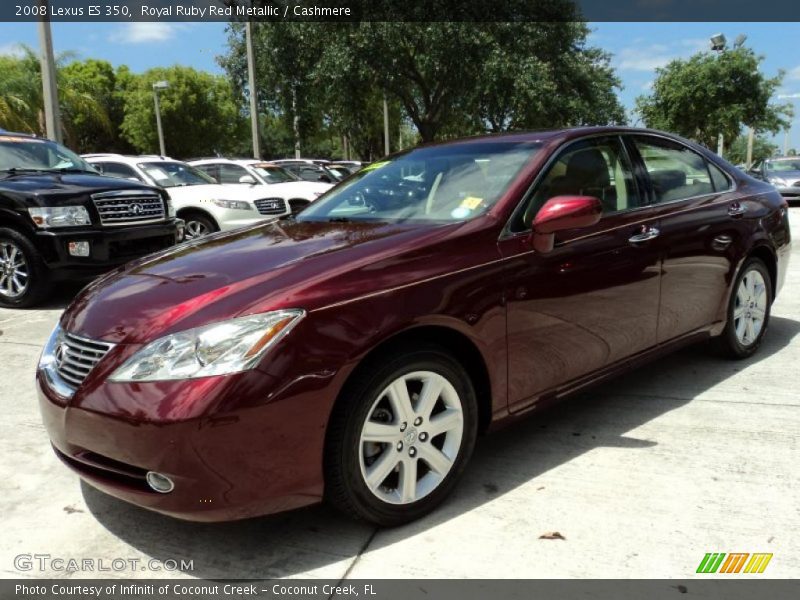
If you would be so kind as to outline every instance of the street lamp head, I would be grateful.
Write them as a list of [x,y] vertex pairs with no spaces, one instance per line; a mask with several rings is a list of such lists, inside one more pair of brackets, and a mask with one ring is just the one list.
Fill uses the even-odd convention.
[[711,50],[716,52],[720,52],[725,50],[726,45],[727,41],[725,35],[721,33],[711,36],[710,41]]
[[168,81],[158,81],[153,84],[153,90],[157,89],[161,90],[166,89],[170,86]]

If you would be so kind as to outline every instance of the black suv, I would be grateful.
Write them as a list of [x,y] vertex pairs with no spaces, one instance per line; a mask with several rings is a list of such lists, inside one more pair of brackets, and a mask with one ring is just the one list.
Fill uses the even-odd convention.
[[51,141],[23,134],[8,133],[0,130],[0,307],[28,307],[42,300],[56,282],[67,280],[88,280],[122,263],[171,246],[183,238],[182,222],[175,217],[166,191],[136,182],[102,176],[76,154]]

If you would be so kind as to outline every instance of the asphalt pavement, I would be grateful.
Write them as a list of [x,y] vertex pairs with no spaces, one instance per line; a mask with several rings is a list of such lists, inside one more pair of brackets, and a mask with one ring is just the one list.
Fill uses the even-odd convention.
[[[0,577],[18,577],[357,578],[390,577],[451,578],[692,578],[706,552],[770,552],[774,556],[761,577],[796,578],[800,575],[800,374],[800,208],[792,208],[794,247],[787,283],[773,308],[770,328],[758,355],[740,362],[721,360],[701,345],[685,349],[481,440],[466,474],[450,500],[428,518],[401,528],[382,530],[353,522],[324,506],[234,523],[200,524],[179,521],[125,504],[81,483],[53,454],[39,416],[32,377],[42,345],[76,288],[65,287],[48,306],[33,310],[0,310],[0,515]],[[95,570],[69,571],[67,559],[90,559]]]

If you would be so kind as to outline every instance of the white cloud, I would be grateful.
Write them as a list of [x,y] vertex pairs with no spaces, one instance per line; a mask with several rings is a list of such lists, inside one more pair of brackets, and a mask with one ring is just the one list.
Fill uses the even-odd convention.
[[8,43],[0,45],[0,55],[8,55],[12,56],[19,57],[23,55],[23,51],[21,45],[16,43]]
[[634,40],[634,46],[623,48],[616,57],[617,66],[619,70],[651,72],[658,68],[664,67],[672,60],[688,56],[708,49],[708,41],[697,38],[689,38],[677,40],[669,44],[654,44],[646,45],[641,37]]
[[175,38],[178,30],[186,27],[179,24],[159,22],[137,22],[123,25],[108,36],[108,40],[113,43],[130,44],[161,43]]
[[800,66],[798,66],[788,71],[787,75],[787,79],[792,80],[800,80]]
[[783,94],[778,94],[777,98],[780,99],[800,99],[800,93],[781,93]]

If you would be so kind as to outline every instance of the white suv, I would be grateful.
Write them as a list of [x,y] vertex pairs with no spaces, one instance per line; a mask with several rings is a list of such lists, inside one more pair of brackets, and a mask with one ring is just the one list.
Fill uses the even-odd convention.
[[333,186],[329,183],[304,181],[279,166],[272,163],[253,159],[207,158],[187,161],[192,165],[201,170],[223,184],[246,184],[254,186],[267,185],[273,190],[282,190],[282,196],[288,199],[292,214],[296,214]]
[[140,181],[167,189],[178,217],[186,221],[186,239],[196,238],[215,231],[228,230],[284,216],[290,215],[289,196],[281,189],[236,185],[222,185],[212,178],[187,163],[160,156],[126,156],[115,154],[89,154],[82,157],[105,175],[114,177]]

